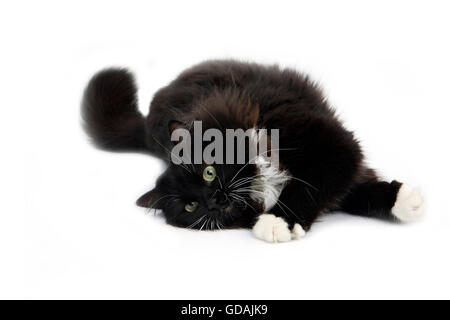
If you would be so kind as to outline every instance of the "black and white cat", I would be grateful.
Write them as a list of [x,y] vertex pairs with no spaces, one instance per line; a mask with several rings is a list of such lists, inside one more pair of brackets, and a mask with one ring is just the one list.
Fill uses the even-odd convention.
[[[147,152],[166,161],[167,168],[157,181],[155,188],[142,196],[137,202],[138,206],[161,209],[168,223],[176,226],[202,230],[233,228],[252,228],[255,236],[269,242],[282,242],[303,237],[320,214],[338,210],[352,214],[408,222],[420,218],[424,211],[423,198],[418,190],[396,181],[388,182],[380,180],[372,169],[365,166],[362,152],[359,143],[337,118],[318,87],[305,76],[293,70],[229,60],[206,61],[186,70],[167,86],[158,90],[151,103],[149,116],[145,117],[138,111],[136,86],[132,74],[123,69],[107,69],[95,75],[86,88],[82,105],[82,113],[86,130],[97,146],[107,150]],[[259,155],[254,163],[234,164],[176,164],[169,159],[174,144],[171,140],[171,134],[175,129],[184,128],[195,134],[191,124],[195,121],[201,121],[204,130],[214,128],[223,132],[227,129],[279,129],[279,166],[274,167],[265,155]]]

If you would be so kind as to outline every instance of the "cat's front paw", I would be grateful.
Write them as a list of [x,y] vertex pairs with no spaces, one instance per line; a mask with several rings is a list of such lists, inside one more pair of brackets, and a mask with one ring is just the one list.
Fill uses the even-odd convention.
[[411,222],[416,221],[423,217],[425,209],[423,197],[420,192],[418,188],[413,188],[403,183],[398,192],[396,201],[391,211],[393,215],[403,222]]
[[254,235],[259,239],[269,242],[285,242],[289,241],[293,238],[291,232],[287,223],[283,218],[274,216],[273,214],[263,214],[258,217],[258,222],[254,225],[253,230]]

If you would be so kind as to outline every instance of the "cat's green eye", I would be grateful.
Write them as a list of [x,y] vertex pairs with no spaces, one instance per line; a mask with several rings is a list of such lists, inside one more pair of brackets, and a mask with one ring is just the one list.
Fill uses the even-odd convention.
[[216,171],[214,167],[212,166],[208,166],[204,169],[203,174],[203,179],[208,182],[212,182],[215,179],[216,175]]
[[198,206],[198,202],[192,201],[194,202],[191,202],[185,205],[185,210],[188,212],[192,212],[196,210]]

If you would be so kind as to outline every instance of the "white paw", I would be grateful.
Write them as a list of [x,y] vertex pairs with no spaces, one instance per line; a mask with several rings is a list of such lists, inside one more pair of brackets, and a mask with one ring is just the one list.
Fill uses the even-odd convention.
[[305,230],[303,229],[301,225],[297,223],[298,224],[295,224],[292,230],[292,238],[294,239],[298,239],[304,237],[306,234]]
[[282,218],[276,216],[272,214],[264,214],[260,215],[256,224],[254,225],[253,230],[254,235],[259,239],[269,242],[286,242],[291,240],[291,232],[286,221]]
[[423,197],[420,192],[418,188],[413,188],[403,183],[398,192],[396,201],[392,209],[393,215],[403,222],[411,222],[416,221],[423,217],[425,208],[424,203]]

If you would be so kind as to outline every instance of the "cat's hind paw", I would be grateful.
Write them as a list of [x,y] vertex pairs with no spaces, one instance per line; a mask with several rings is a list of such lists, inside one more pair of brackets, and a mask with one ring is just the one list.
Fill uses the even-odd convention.
[[273,243],[278,242],[286,242],[292,240],[292,235],[287,222],[283,218],[274,216],[273,214],[263,214],[258,217],[258,222],[254,225],[253,230],[254,235],[259,239],[269,242]]
[[397,196],[396,201],[391,211],[394,216],[403,222],[413,222],[418,220],[422,218],[425,212],[424,199],[419,189],[410,187],[410,186],[403,183],[398,192]]

